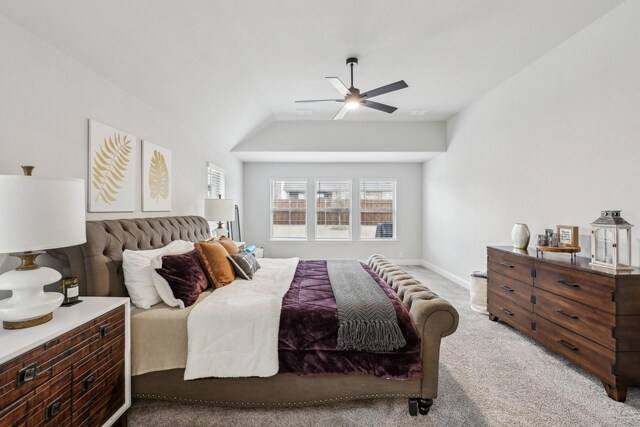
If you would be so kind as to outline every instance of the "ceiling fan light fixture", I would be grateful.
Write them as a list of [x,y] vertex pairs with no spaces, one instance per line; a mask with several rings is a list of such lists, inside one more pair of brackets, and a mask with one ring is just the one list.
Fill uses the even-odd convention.
[[349,109],[357,109],[360,105],[360,104],[359,100],[348,100],[346,103],[346,107]]

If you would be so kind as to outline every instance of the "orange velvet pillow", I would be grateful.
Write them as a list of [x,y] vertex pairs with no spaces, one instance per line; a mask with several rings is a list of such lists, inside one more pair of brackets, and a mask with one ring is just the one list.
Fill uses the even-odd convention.
[[230,239],[224,236],[222,236],[218,241],[227,251],[229,255],[231,255],[239,253],[239,250],[235,243]]
[[236,277],[234,269],[227,258],[228,253],[224,246],[217,242],[197,242],[195,246],[209,280],[216,288],[220,288],[234,281]]

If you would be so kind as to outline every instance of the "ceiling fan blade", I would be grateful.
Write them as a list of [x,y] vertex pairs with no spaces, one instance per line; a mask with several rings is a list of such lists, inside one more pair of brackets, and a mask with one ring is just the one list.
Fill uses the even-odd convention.
[[384,94],[402,89],[409,86],[402,80],[397,82],[393,83],[374,89],[362,94],[362,97],[368,99]]
[[343,96],[347,96],[351,93],[349,90],[339,78],[335,77],[325,77],[325,79],[335,87]]
[[395,107],[384,104],[378,103],[373,101],[363,100],[361,105],[365,106],[366,107],[374,109],[388,113],[392,113],[398,109]]
[[333,120],[341,120],[346,114],[348,110],[346,103],[342,106],[342,107],[337,113],[334,117]]
[[344,102],[344,99],[323,99],[319,100],[303,100],[293,101],[296,103],[302,103],[321,102]]

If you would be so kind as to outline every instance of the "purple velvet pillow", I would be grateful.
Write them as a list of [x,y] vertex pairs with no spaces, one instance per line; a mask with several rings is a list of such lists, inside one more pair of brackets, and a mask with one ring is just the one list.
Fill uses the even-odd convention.
[[202,292],[208,288],[209,284],[204,271],[200,263],[197,251],[194,250],[184,254],[164,256],[162,258],[162,268],[155,269],[168,283],[173,293],[174,297],[183,301],[185,307],[192,306]]

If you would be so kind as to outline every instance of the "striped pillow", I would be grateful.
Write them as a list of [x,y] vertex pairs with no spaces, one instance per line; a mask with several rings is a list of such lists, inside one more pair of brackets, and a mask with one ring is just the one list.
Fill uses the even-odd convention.
[[252,253],[240,252],[236,254],[229,254],[228,258],[232,265],[237,275],[247,280],[252,280],[254,274],[260,267],[255,257]]

